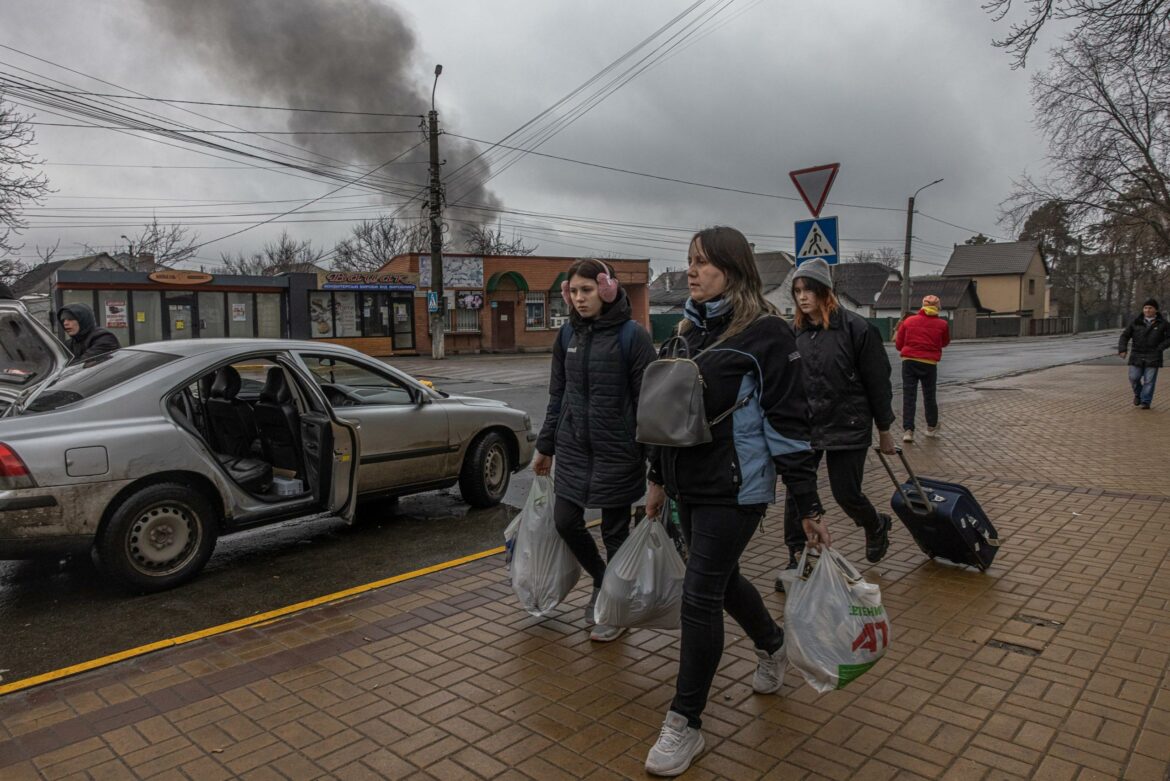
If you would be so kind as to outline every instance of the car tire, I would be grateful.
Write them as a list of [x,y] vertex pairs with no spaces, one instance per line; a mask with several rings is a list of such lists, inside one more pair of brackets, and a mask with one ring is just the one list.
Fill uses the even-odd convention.
[[511,457],[507,442],[499,432],[486,432],[475,439],[467,449],[459,480],[460,491],[465,501],[473,507],[484,508],[495,506],[503,499],[508,487],[512,470]]
[[218,532],[215,514],[209,502],[201,493],[179,484],[165,483],[146,487],[130,495],[117,506],[97,541],[96,549],[101,568],[110,577],[138,592],[156,592],[175,587],[193,578],[204,566],[213,552]]

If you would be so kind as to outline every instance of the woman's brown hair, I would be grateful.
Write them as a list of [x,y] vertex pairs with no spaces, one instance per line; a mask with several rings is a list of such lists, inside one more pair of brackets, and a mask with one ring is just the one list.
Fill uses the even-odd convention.
[[[818,307],[819,325],[828,330],[831,315],[840,308],[839,302],[833,290],[819,281],[808,277],[799,277],[793,280],[792,289],[792,295],[795,303],[796,295],[795,286],[797,279],[803,282],[805,289],[810,291],[816,296]],[[794,325],[796,329],[804,328],[808,323],[809,318],[797,305],[795,308]]]

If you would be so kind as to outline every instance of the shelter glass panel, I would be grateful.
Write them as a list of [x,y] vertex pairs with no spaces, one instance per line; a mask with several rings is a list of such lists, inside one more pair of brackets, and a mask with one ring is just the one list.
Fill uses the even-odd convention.
[[283,334],[282,302],[280,293],[258,293],[256,297],[256,314],[258,326],[258,337],[263,338],[282,338]]
[[225,319],[225,294],[221,292],[198,292],[200,326],[198,335],[205,338],[221,338],[226,336]]
[[164,340],[163,329],[161,295],[158,291],[135,290],[132,297],[133,343],[138,344]]
[[252,338],[255,334],[255,315],[253,299],[253,294],[234,292],[227,294],[229,314],[228,335],[233,338]]

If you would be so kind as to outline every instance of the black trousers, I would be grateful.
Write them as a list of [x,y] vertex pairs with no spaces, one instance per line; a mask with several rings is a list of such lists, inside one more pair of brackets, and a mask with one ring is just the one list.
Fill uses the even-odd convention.
[[[814,450],[818,468],[822,457],[826,460],[831,491],[835,500],[844,512],[860,527],[876,532],[880,521],[879,513],[861,489],[868,448],[842,450]],[[786,544],[790,553],[803,550],[807,540],[795,502],[790,495],[785,502],[784,531]]]
[[[584,525],[584,508],[557,496],[554,508],[554,521],[558,532],[568,545],[581,565],[592,578],[595,588],[600,588],[606,566],[591,535]],[[629,535],[631,516],[631,506],[602,509],[602,537],[606,552],[606,561],[610,560]]]
[[938,411],[936,395],[937,377],[937,365],[911,360],[902,360],[903,399],[903,427],[907,430],[914,430],[916,413],[917,387],[921,383],[927,425],[932,428],[938,425]]
[[723,506],[679,504],[681,527],[688,549],[681,618],[680,662],[675,695],[670,710],[685,716],[692,727],[699,728],[709,693],[724,647],[724,610],[738,623],[757,648],[773,653],[783,645],[783,631],[769,613],[759,592],[739,571],[739,559],[763,517],[767,505]]

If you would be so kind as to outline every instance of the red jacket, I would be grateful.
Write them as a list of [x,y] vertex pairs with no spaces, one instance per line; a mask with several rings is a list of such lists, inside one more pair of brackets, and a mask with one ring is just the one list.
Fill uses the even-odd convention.
[[907,317],[898,328],[895,338],[895,345],[902,358],[936,363],[941,359],[942,351],[949,343],[949,328],[947,320],[936,315],[929,315],[921,309],[918,314]]

